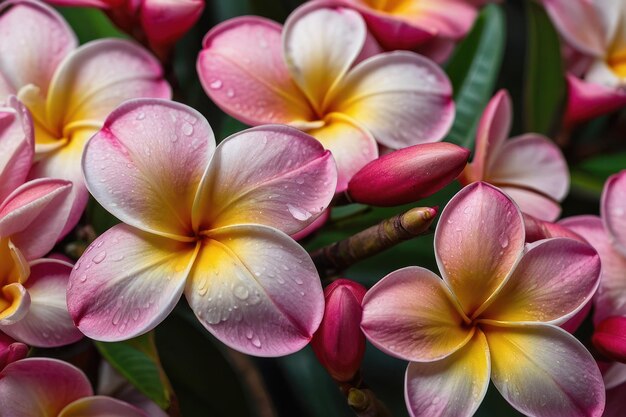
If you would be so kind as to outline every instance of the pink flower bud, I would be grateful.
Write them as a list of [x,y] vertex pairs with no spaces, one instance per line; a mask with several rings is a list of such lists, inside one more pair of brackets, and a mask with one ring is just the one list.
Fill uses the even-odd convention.
[[196,22],[199,18],[204,8],[204,0],[144,0],[140,10],[140,18],[143,29],[152,47],[168,47],[172,45],[186,33]]
[[626,317],[622,316],[613,316],[604,320],[597,325],[591,341],[597,349],[608,358],[618,362],[626,363]]
[[360,328],[362,313],[362,308],[361,304],[366,292],[363,286],[355,282],[345,279],[339,279],[324,289],[326,306],[324,317],[319,328],[315,334],[311,342],[312,347],[320,363],[326,368],[333,379],[342,382],[350,381],[358,371],[365,351],[365,338]]
[[348,186],[349,197],[355,202],[379,206],[394,206],[413,202],[437,192],[451,182],[463,171],[470,154],[469,150],[450,143],[441,142],[416,145],[387,154],[369,163],[353,176]]
[[543,239],[561,237],[569,238],[581,241],[587,244],[586,240],[579,235],[564,226],[559,224],[541,220],[527,214],[523,214],[526,236],[526,242],[531,243]]
[[0,331],[0,371],[8,364],[24,358],[28,352],[28,347],[24,344],[16,341]]

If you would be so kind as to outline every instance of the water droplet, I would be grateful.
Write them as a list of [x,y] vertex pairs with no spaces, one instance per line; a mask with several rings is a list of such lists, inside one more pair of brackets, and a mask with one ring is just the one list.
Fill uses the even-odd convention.
[[304,184],[305,180],[304,182],[304,179],[300,178],[297,178],[296,181],[296,183],[300,185]]
[[136,117],[136,120],[144,120],[146,116],[144,112],[139,112]]
[[238,298],[242,300],[246,300],[249,296],[249,292],[247,288],[243,285],[239,285],[235,287],[233,291],[235,296]]
[[509,242],[509,241],[508,237],[504,234],[502,234],[499,239],[499,242],[502,248],[506,248],[508,246]]
[[295,275],[294,280],[297,283],[295,284],[301,285],[303,284],[303,280],[300,277],[296,276]]
[[262,38],[259,41],[259,46],[264,49],[266,49],[268,46],[268,44],[266,40]]
[[216,90],[221,89],[223,85],[222,81],[218,79],[210,83],[210,88]]
[[97,264],[101,263],[106,257],[106,251],[103,251],[99,253],[93,258],[93,262]]
[[250,340],[251,339],[253,338],[254,334],[252,330],[253,329],[247,329],[245,334],[246,338]]
[[87,280],[87,276],[88,275],[84,274],[80,277],[80,281],[83,282],[85,282]]
[[112,324],[115,326],[117,326],[121,319],[123,314],[122,309],[118,309],[112,319]]
[[227,97],[232,98],[235,96],[235,93],[233,89],[229,88],[226,93]]
[[296,207],[290,204],[287,204],[287,207],[290,213],[296,220],[305,221],[312,217],[312,214],[306,210],[301,208]]
[[189,123],[185,121],[182,127],[182,131],[186,136],[190,136],[193,134],[194,130],[193,126]]
[[140,313],[139,309],[135,308],[132,312],[131,314],[134,321],[138,320]]
[[260,340],[255,334],[251,340],[252,345],[256,347],[257,348],[261,348],[262,345]]

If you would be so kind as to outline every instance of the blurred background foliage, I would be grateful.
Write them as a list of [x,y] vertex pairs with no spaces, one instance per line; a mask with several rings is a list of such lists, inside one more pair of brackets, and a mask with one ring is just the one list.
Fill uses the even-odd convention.
[[[560,144],[570,164],[572,183],[570,195],[563,205],[563,216],[597,212],[599,198],[605,178],[626,167],[626,121],[623,113],[604,116],[563,135],[561,121],[566,90],[557,34],[542,8],[530,0],[510,0],[484,8],[472,31],[444,66],[453,83],[458,115],[447,140],[469,148],[473,147],[478,120],[487,102],[498,89],[507,88],[513,97],[515,113],[512,136],[531,131],[547,134]],[[317,362],[310,348],[284,358],[270,359],[246,357],[227,348],[203,329],[183,300],[172,315],[146,339],[113,344],[98,343],[97,350],[142,391],[161,404],[169,403],[170,382],[183,417],[271,417],[340,417],[353,415],[335,384]],[[239,15],[259,15],[282,22],[301,0],[207,0],[207,6],[200,21],[177,46],[172,70],[177,81],[175,99],[193,106],[205,115],[213,127],[219,140],[247,127],[223,113],[208,99],[198,80],[195,63],[205,33],[217,23]],[[382,209],[353,205],[335,209],[329,222],[320,232],[301,243],[308,249],[314,249],[344,238],[413,206],[443,206],[461,186],[454,184],[415,205]],[[407,265],[420,265],[436,271],[432,234],[405,243],[352,267],[344,275],[369,287],[389,272]],[[390,408],[394,416],[407,417],[403,396],[405,362],[389,357],[368,345],[363,370],[364,379]],[[60,8],[61,12],[75,30],[82,43],[102,37],[124,37],[101,12],[93,9]],[[492,385],[476,416],[521,416],[509,407]],[[87,214],[87,222],[100,234],[118,221],[92,201]],[[83,341],[62,354],[53,350],[40,351],[50,356],[80,357],[80,353],[94,347]],[[585,343],[589,336],[584,325],[578,336]]]

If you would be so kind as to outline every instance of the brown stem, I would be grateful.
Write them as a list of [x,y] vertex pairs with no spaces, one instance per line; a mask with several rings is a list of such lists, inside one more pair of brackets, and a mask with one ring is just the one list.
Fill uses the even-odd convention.
[[382,401],[377,398],[374,392],[366,385],[359,372],[350,382],[338,382],[339,388],[346,397],[348,404],[358,417],[392,417],[392,414]]
[[346,239],[314,251],[311,256],[322,278],[337,275],[350,266],[359,261],[368,258],[411,238],[427,233],[437,213],[437,209],[426,207],[419,207],[385,220]]

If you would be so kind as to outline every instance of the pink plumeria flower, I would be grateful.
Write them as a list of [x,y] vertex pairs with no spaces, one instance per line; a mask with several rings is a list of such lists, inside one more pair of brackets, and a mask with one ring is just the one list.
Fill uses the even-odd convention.
[[475,183],[465,188],[454,197],[443,211],[435,233],[435,254],[443,279],[421,267],[409,267],[391,273],[374,286],[365,296],[362,327],[368,338],[375,346],[392,355],[410,361],[406,374],[405,397],[411,416],[472,416],[486,393],[490,378],[502,395],[513,407],[528,416],[572,417],[599,417],[604,409],[605,395],[601,375],[591,354],[571,335],[556,326],[573,316],[593,295],[598,284],[600,261],[596,252],[587,244],[564,238],[543,240],[525,248],[523,219],[520,211],[510,198],[488,183]]
[[312,135],[333,153],[339,170],[338,191],[344,191],[351,176],[378,155],[377,142],[392,148],[401,148],[419,143],[439,141],[448,131],[454,118],[454,104],[451,98],[451,85],[447,77],[437,65],[422,56],[409,52],[394,52],[375,55],[359,62],[362,57],[371,55],[365,22],[357,12],[343,7],[325,7],[323,3],[313,2],[296,9],[287,19],[284,28],[272,21],[257,17],[242,17],[229,20],[213,28],[204,38],[204,48],[198,58],[197,67],[204,89],[214,102],[228,114],[250,125],[277,123],[294,126]]
[[[626,257],[626,170],[609,177],[605,185],[602,197],[600,211],[601,217],[588,215],[571,217],[563,220],[559,223],[582,236],[598,251],[602,262],[602,273],[599,288],[594,300],[594,309],[593,320],[595,325],[599,325],[603,321],[612,316],[622,316],[626,315]],[[626,364],[612,363],[603,373],[605,383],[609,397],[615,396],[623,402],[623,394],[626,390]],[[611,398],[608,406],[609,414],[617,416],[623,411],[623,403],[616,409]]]
[[67,24],[56,11],[42,3],[30,0],[7,0],[0,5],[0,103],[10,95],[16,95],[29,108],[35,123],[35,142],[38,162],[30,173],[32,178],[48,177],[65,179],[74,182],[75,203],[65,233],[77,222],[87,202],[88,194],[84,185],[80,168],[81,155],[86,140],[99,129],[108,113],[125,100],[137,97],[170,97],[170,88],[163,78],[162,71],[157,61],[144,50],[135,44],[125,40],[111,39],[94,41],[77,48],[76,37]]
[[626,86],[626,31],[622,30],[626,23],[626,3],[621,0],[541,0],[568,47],[573,49],[579,56],[572,64],[568,78],[569,95],[566,113],[566,122],[571,124],[593,118],[613,111],[626,106],[626,94],[623,90]]
[[44,178],[23,183],[31,166],[33,154],[33,126],[28,111],[12,96],[8,101],[8,106],[0,109],[0,286],[2,290],[0,297],[0,330],[18,340],[34,346],[58,346],[76,341],[82,336],[73,324],[67,311],[65,289],[72,265],[61,261],[40,259],[53,248],[64,228],[71,206],[70,196],[72,185],[69,181]]
[[306,345],[322,319],[324,304],[319,277],[307,252],[288,236],[302,230],[319,216],[333,197],[336,181],[336,169],[331,155],[314,139],[296,129],[283,126],[262,126],[233,135],[215,148],[215,139],[206,119],[192,108],[172,102],[145,99],[126,102],[108,117],[102,130],[93,137],[86,147],[83,166],[87,186],[101,205],[125,223],[114,227],[94,241],[74,267],[68,289],[68,306],[75,323],[90,338],[107,341],[127,339],[149,331],[164,319],[174,307],[183,293],[201,323],[221,341],[241,351],[262,356],[282,355],[293,352]]
[[383,47],[388,50],[401,49],[417,50],[439,61],[448,56],[456,42],[464,37],[469,31],[473,25],[477,15],[478,2],[465,0],[341,0],[337,2],[360,12],[367,23],[368,27]]
[[93,390],[85,374],[79,369],[67,363],[55,359],[43,358],[28,358],[11,363],[0,371],[0,415],[8,417],[137,417],[150,417],[139,409],[124,402],[106,396],[94,396]]
[[[123,30],[150,45],[150,48],[163,58],[167,57],[172,47],[199,19],[205,6],[205,0],[48,0],[47,2],[54,5],[67,6],[95,7],[103,9],[113,21]],[[141,33],[137,33],[138,28],[141,28]]]
[[569,187],[569,173],[566,161],[558,147],[543,135],[530,133],[507,140],[512,121],[512,105],[510,97],[505,90],[501,90],[491,100],[484,112],[478,127],[475,152],[472,163],[467,166],[460,179],[464,185],[477,181],[485,181],[502,189],[518,204],[523,212],[542,220],[553,221],[559,216],[561,209],[559,203],[567,194]]

